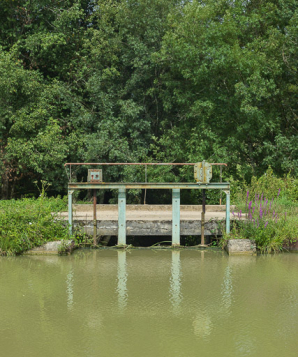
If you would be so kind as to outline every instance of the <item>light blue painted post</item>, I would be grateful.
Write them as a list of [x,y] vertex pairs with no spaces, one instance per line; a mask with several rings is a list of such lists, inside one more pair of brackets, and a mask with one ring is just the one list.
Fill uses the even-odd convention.
[[230,233],[230,191],[227,191],[226,194],[226,232],[227,234]]
[[72,196],[73,192],[72,190],[68,190],[68,214],[69,230],[69,234],[72,235],[73,218],[72,203]]
[[175,246],[180,245],[180,189],[173,189],[172,192],[172,245]]
[[118,245],[126,245],[126,190],[120,188],[118,192]]

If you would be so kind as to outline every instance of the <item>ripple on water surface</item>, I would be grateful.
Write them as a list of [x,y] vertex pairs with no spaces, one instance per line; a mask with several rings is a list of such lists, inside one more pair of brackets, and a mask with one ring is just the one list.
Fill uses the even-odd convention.
[[264,357],[287,356],[297,356],[296,345],[298,326],[298,254],[228,257],[224,252],[187,250],[176,251],[122,250],[76,251],[72,256],[62,257],[55,256],[45,257],[0,257],[0,340],[1,356],[28,356],[33,357],[46,356],[149,356],[260,356]]

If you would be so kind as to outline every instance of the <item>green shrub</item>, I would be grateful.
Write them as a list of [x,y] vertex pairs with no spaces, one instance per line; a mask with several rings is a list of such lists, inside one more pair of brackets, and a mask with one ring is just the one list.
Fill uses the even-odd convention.
[[281,219],[276,221],[272,220],[270,221],[266,221],[262,220],[258,226],[252,221],[240,221],[235,222],[234,226],[231,232],[225,239],[250,239],[254,240],[259,251],[264,252],[273,252],[281,251],[284,247],[298,239],[298,226],[295,217],[286,218],[284,217]]
[[65,200],[60,198],[47,198],[42,194],[38,199],[28,198],[17,200],[4,200],[0,201],[0,254],[18,254],[24,251],[43,244],[48,241],[68,239],[68,228],[64,221],[59,219],[58,212],[65,208]]
[[223,238],[223,245],[226,239],[241,238],[246,238],[255,240],[258,249],[263,252],[281,251],[283,247],[294,241],[298,240],[298,225],[297,221],[298,207],[298,197],[297,193],[298,180],[289,176],[282,178],[277,178],[270,167],[264,175],[257,179],[253,177],[250,185],[244,185],[235,197],[235,202],[237,205],[237,212],[233,213],[236,220],[234,220],[231,233]]

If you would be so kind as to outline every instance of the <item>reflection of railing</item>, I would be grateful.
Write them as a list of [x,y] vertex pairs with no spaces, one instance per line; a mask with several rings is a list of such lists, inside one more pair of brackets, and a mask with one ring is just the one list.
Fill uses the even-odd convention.
[[[204,246],[204,232],[205,214],[206,200],[205,189],[218,189],[226,193],[226,232],[229,233],[230,229],[230,184],[227,182],[222,182],[222,178],[220,175],[220,182],[215,183],[209,182],[212,175],[202,175],[202,177],[209,177],[209,179],[198,182],[199,179],[196,178],[197,182],[147,182],[147,166],[195,166],[195,170],[200,169],[204,170],[204,166],[208,163],[203,162],[201,167],[198,163],[65,163],[65,167],[69,166],[70,170],[68,189],[68,209],[70,232],[71,235],[73,222],[72,213],[72,194],[74,190],[89,189],[93,189],[93,213],[94,229],[93,231],[94,245],[96,244],[97,227],[96,208],[96,189],[118,189],[118,245],[126,245],[126,189],[172,189],[172,245],[180,245],[180,189],[201,189],[203,194],[203,198],[201,218],[201,245]],[[104,166],[124,166],[128,165],[141,166],[145,166],[145,182],[106,182],[102,181],[92,182],[71,182],[71,167],[79,165]],[[207,165],[221,166],[228,166],[224,163],[211,163]]]

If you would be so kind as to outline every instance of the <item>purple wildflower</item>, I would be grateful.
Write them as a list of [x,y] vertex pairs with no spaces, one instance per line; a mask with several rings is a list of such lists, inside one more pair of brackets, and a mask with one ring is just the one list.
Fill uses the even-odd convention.
[[249,202],[248,210],[250,210],[252,205],[252,201]]
[[254,213],[255,209],[255,207],[253,207],[252,213]]
[[278,195],[277,193],[277,199],[279,197],[281,189],[279,187]]
[[273,198],[270,202],[269,209],[270,210],[273,202]]
[[266,228],[268,224],[268,222],[267,220],[264,226],[264,228]]
[[263,214],[263,210],[261,208],[259,213],[260,215],[260,219],[262,219]]

